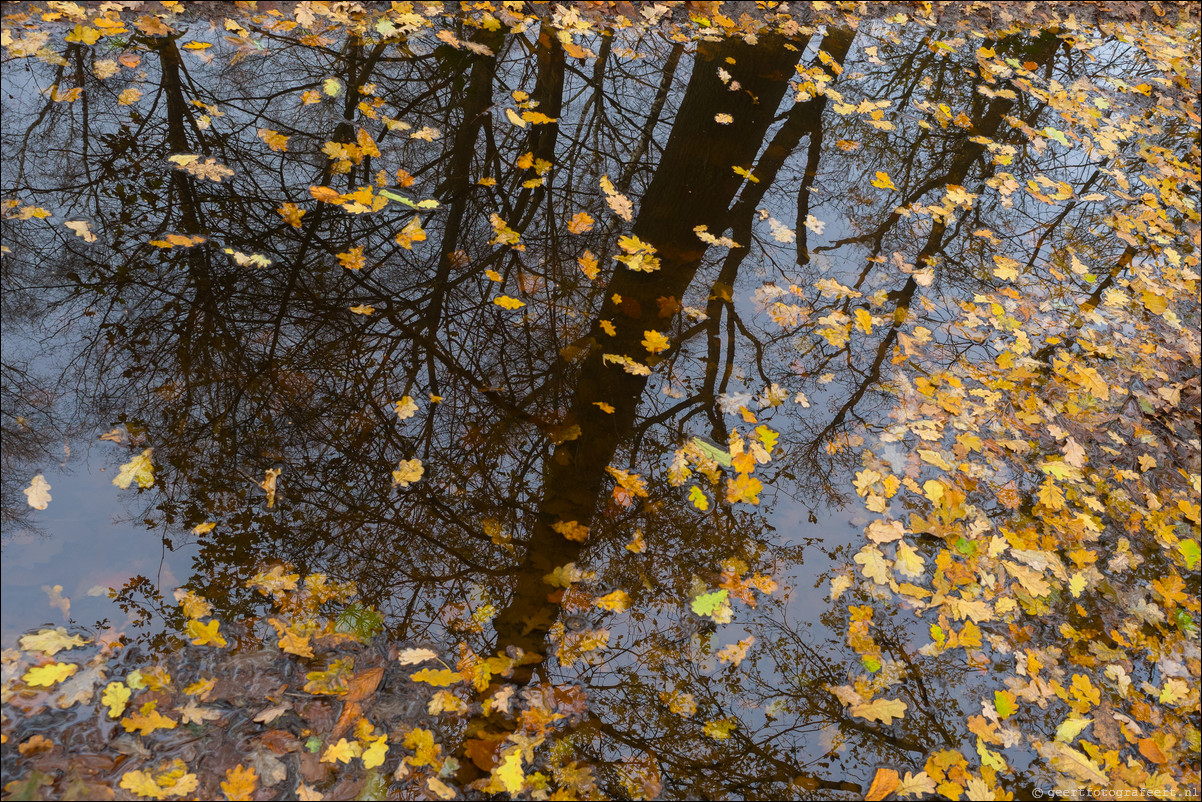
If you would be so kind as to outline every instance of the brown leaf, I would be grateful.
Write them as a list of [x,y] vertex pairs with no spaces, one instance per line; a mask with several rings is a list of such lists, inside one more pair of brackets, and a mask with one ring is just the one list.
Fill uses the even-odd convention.
[[482,771],[491,772],[498,762],[496,754],[500,741],[493,739],[486,740],[482,739],[469,739],[464,742],[464,750],[469,759]]
[[383,667],[377,667],[356,673],[348,682],[348,692],[344,698],[348,702],[357,702],[362,701],[375,693],[382,680],[384,672]]
[[30,738],[18,746],[18,750],[21,755],[28,757],[35,756],[50,751],[54,746],[53,742],[41,735],[35,735]]

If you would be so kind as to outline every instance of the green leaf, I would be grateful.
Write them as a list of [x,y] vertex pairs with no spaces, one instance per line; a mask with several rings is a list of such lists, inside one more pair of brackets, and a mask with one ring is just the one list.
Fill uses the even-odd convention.
[[337,632],[353,635],[361,641],[368,641],[383,628],[383,618],[379,613],[357,602],[350,605],[337,617],[335,627]]
[[692,443],[708,458],[713,460],[723,467],[728,468],[732,467],[732,459],[728,450],[724,449],[718,444],[710,438],[701,436],[696,436],[692,438]]
[[1177,548],[1182,554],[1186,561],[1186,566],[1190,571],[1195,570],[1198,566],[1200,558],[1200,548],[1198,542],[1193,540],[1182,540],[1177,544]]
[[391,200],[398,202],[411,208],[422,210],[439,208],[440,204],[436,199],[428,199],[415,202],[411,199],[390,190],[380,190],[379,194]]
[[700,616],[711,616],[723,606],[727,599],[728,595],[728,590],[723,589],[709,593],[705,593],[698,596],[694,599],[691,605],[693,612]]
[[310,752],[314,754],[318,753],[322,745],[322,740],[317,736],[310,736],[305,742],[304,747]]
[[882,665],[876,657],[870,655],[862,657],[861,662],[865,669],[870,672],[875,673],[881,669]]

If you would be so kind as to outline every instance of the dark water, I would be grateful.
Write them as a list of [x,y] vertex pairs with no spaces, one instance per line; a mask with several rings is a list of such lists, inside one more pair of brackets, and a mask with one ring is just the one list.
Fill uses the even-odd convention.
[[[257,33],[238,36],[185,16],[176,37],[71,47],[62,65],[30,58],[4,62],[3,137],[4,257],[3,641],[64,614],[48,605],[43,586],[61,585],[77,625],[111,625],[148,644],[158,643],[181,584],[204,594],[226,621],[263,615],[265,602],[244,582],[275,561],[356,583],[394,641],[551,652],[535,672],[589,692],[588,736],[576,744],[582,759],[603,767],[643,752],[656,754],[666,796],[771,796],[865,790],[878,763],[920,771],[929,752],[966,743],[974,670],[949,658],[905,680],[917,708],[904,725],[863,726],[826,689],[864,671],[845,634],[846,601],[831,601],[827,581],[848,571],[868,514],[851,486],[866,444],[902,470],[906,448],[880,440],[895,405],[888,386],[907,379],[897,340],[938,329],[959,303],[998,286],[991,254],[1047,255],[1070,242],[1095,265],[1117,262],[1127,242],[1089,235],[1115,198],[1047,206],[1014,189],[1045,173],[1085,194],[1110,180],[1083,149],[1031,148],[1022,130],[1069,125],[1035,93],[980,90],[982,64],[1027,63],[1023,74],[1063,86],[1152,70],[1134,49],[1111,39],[1092,63],[1048,35],[996,34],[985,59],[980,38],[921,26],[824,27],[794,35],[676,42],[656,28],[580,38],[588,54],[567,53],[550,27],[446,27],[478,52],[424,35],[402,44],[353,37],[332,21],[316,41],[260,16],[234,15]],[[763,425],[780,437],[753,474],[763,489],[735,503],[725,497],[735,469],[673,481],[673,456],[696,436],[752,442]],[[725,572],[776,584],[733,603],[733,620],[716,625],[689,610],[695,596],[717,587]],[[609,630],[608,647],[564,667],[545,644],[569,630]],[[119,467],[151,447],[155,484],[121,491],[110,484]],[[902,201],[939,205],[948,184],[978,196],[943,215],[895,213]],[[581,602],[549,600],[545,574],[574,562]],[[627,236],[655,246],[658,270],[634,271],[615,259],[635,250]],[[80,99],[57,103],[38,93],[66,73],[82,75]],[[889,625],[910,655],[929,638],[900,610]],[[701,710],[692,720],[671,714],[658,699],[670,691],[693,693]],[[37,512],[21,492],[41,470],[54,499]],[[716,660],[719,649],[753,635],[755,642],[738,669]],[[1061,274],[1060,300],[1094,291],[1081,276]],[[738,722],[732,739],[707,738],[701,725],[725,718]],[[588,602],[621,589],[631,608],[613,613]],[[608,466],[640,476],[646,492],[623,489]],[[101,81],[93,64],[138,54]],[[564,521],[589,527],[585,543],[563,537]],[[261,483],[279,470],[272,503]],[[381,196],[385,187],[421,207]],[[86,221],[87,238],[64,222]]]

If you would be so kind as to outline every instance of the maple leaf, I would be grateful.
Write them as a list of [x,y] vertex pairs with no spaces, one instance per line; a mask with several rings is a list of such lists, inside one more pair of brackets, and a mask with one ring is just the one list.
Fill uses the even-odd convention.
[[412,483],[419,481],[422,477],[424,473],[424,468],[420,459],[415,458],[408,460],[403,460],[398,464],[398,468],[392,471],[393,484],[402,488],[406,488]]
[[271,150],[279,152],[286,152],[289,137],[281,134],[277,131],[264,128],[257,129],[257,134],[268,146]]
[[192,643],[196,645],[212,645],[218,647],[225,647],[228,643],[219,631],[219,622],[215,619],[206,624],[202,624],[199,620],[193,619],[188,621],[186,628],[187,635],[193,638]]
[[248,768],[240,764],[226,771],[226,779],[220,783],[221,788],[227,800],[252,800],[252,796],[258,785],[258,778],[253,767]]
[[122,489],[128,489],[135,480],[140,488],[148,488],[154,484],[154,470],[151,457],[153,450],[148,448],[128,462],[121,466],[118,476],[112,480],[112,484]]
[[579,234],[584,233],[592,229],[594,222],[594,218],[586,212],[579,212],[572,217],[567,226],[568,231],[573,234]]
[[752,504],[759,504],[758,495],[763,488],[762,482],[746,473],[741,473],[733,478],[727,478],[726,499],[728,503],[746,502]]
[[644,338],[641,343],[647,351],[656,354],[668,349],[670,345],[669,341],[666,336],[657,331],[651,330],[644,330]]
[[897,189],[890,177],[885,172],[877,171],[874,179],[871,183],[874,187],[882,189],[892,190]]
[[294,228],[300,229],[302,225],[302,218],[306,211],[302,209],[295,203],[285,202],[277,211],[284,220],[286,222]]
[[352,247],[348,252],[335,254],[341,266],[352,271],[356,271],[364,267],[363,247]]

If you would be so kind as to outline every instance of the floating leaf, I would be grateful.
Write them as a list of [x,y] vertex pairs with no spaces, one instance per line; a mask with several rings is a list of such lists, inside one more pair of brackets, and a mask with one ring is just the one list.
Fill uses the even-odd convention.
[[153,450],[148,448],[139,455],[121,466],[119,474],[111,481],[114,485],[122,489],[128,489],[135,480],[140,488],[148,488],[154,484],[154,470],[151,457]]
[[29,486],[22,491],[27,497],[27,502],[30,507],[40,510],[45,510],[52,499],[50,492],[51,486],[44,478],[42,474],[38,473],[32,479]]

